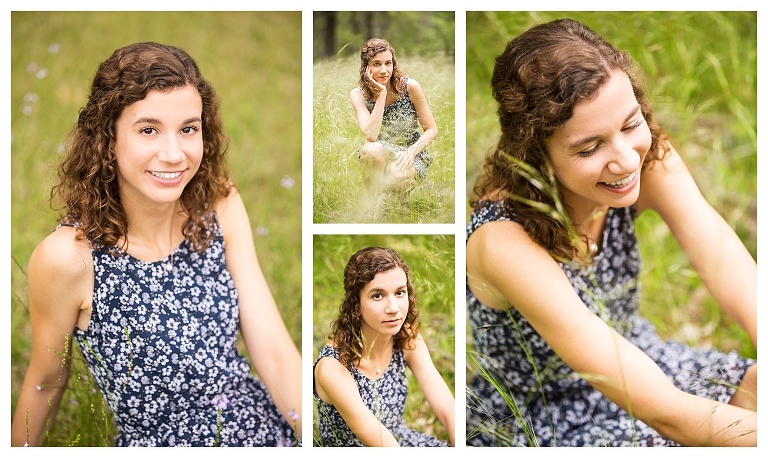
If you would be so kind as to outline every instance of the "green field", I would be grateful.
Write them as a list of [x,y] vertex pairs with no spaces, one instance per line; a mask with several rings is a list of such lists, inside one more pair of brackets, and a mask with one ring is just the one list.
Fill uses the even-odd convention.
[[[499,13],[470,12],[467,16],[467,153],[466,158],[467,194],[469,198],[484,155],[495,147],[499,132],[496,105],[490,91],[490,80],[495,57],[502,52],[508,40],[535,24],[563,17],[571,17],[584,23],[621,49],[628,50],[638,62],[656,120],[673,139],[673,143],[686,162],[706,199],[731,225],[756,260],[757,252],[757,17],[755,12],[508,12]],[[745,333],[725,315],[706,289],[667,227],[656,213],[646,212],[635,222],[643,260],[641,313],[654,323],[662,337],[678,340],[693,346],[718,348],[727,351],[734,350],[745,356],[756,357],[756,350]]]
[[[62,156],[62,143],[87,98],[91,80],[98,65],[120,46],[139,41],[156,41],[185,49],[197,62],[203,74],[216,89],[220,99],[225,133],[231,138],[228,159],[232,180],[242,193],[254,231],[257,252],[268,283],[297,346],[301,347],[301,282],[301,13],[241,12],[53,12],[14,12],[11,16],[11,205],[11,394],[13,411],[30,352],[30,333],[25,270],[31,251],[56,225],[57,215],[47,202],[55,179],[55,167]],[[48,445],[111,445],[111,425],[99,395],[92,392],[90,378],[76,355],[75,370]]]
[[313,222],[318,223],[450,223],[455,222],[455,101],[454,65],[452,56],[398,57],[398,63],[408,76],[418,81],[424,90],[429,105],[438,127],[438,137],[427,147],[434,160],[425,179],[411,194],[409,206],[401,206],[396,203],[386,203],[381,219],[371,220],[366,213],[368,202],[358,165],[357,150],[365,140],[358,127],[349,96],[350,91],[357,86],[359,77],[359,57],[319,60],[313,64]]
[[[436,367],[456,397],[455,380],[455,277],[454,236],[447,235],[314,235],[313,247],[313,362],[320,349],[327,340],[331,322],[337,318],[339,305],[344,297],[343,278],[344,267],[351,256],[360,249],[370,246],[388,247],[397,252],[409,266],[422,326],[421,332],[427,344]],[[447,441],[448,435],[431,410],[411,373],[408,370],[409,388],[404,419],[410,428],[433,435]],[[318,432],[315,422],[315,439]],[[463,389],[457,392],[463,397]],[[317,410],[313,412],[317,421]]]

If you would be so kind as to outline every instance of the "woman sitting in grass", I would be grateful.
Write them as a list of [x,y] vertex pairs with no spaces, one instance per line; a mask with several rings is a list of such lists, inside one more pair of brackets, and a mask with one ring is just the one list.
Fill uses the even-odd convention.
[[324,446],[449,446],[445,442],[427,434],[412,430],[405,424],[404,413],[408,385],[405,368],[410,368],[429,404],[449,434],[451,446],[454,442],[454,397],[434,365],[425,342],[419,332],[420,324],[408,266],[397,253],[388,248],[370,247],[359,251],[350,258],[344,273],[345,297],[339,308],[339,316],[331,325],[330,341],[321,349],[314,367],[314,395],[318,408],[320,443]]
[[[428,105],[422,88],[416,80],[404,76],[402,69],[398,66],[394,48],[385,40],[374,38],[364,44],[360,52],[361,63],[359,85],[349,93],[360,129],[367,140],[359,149],[359,159],[364,183],[369,195],[374,201],[374,218],[378,217],[384,202],[392,194],[405,201],[415,186],[424,179],[433,160],[426,147],[437,137],[437,126]],[[420,126],[424,133],[418,132]]]
[[467,238],[467,293],[469,318],[480,371],[472,380],[467,401],[467,444],[479,446],[520,445],[575,446],[756,445],[756,362],[733,353],[696,349],[660,338],[650,323],[638,315],[641,263],[633,221],[643,211],[655,211],[663,218],[715,299],[747,333],[756,347],[756,264],[733,230],[702,196],[679,154],[654,122],[648,100],[636,80],[632,59],[578,22],[566,18],[534,27],[510,41],[496,61],[492,81],[502,133],[496,150],[486,158],[484,172],[476,183]]
[[[53,189],[64,205],[59,227],[41,242],[30,257],[28,272],[33,341],[32,354],[12,422],[12,445],[40,445],[54,419],[68,381],[73,336],[114,417],[118,432],[114,443],[119,446],[288,446],[298,443],[301,414],[300,355],[283,322],[257,260],[249,220],[240,195],[228,178],[225,161],[227,141],[223,134],[217,96],[191,57],[180,49],[155,43],[136,43],[117,50],[96,71],[87,105],[81,110],[59,173],[60,183]],[[239,330],[260,380],[252,375],[250,362],[238,350]]]

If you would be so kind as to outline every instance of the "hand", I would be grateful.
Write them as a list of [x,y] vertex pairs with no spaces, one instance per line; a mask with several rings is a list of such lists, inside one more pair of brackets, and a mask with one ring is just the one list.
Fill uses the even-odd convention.
[[386,86],[382,84],[375,80],[372,76],[373,72],[370,67],[366,67],[366,75],[369,82],[373,91],[378,97],[382,92],[386,93]]
[[411,155],[410,149],[406,149],[406,150],[399,152],[394,162],[396,168],[402,171],[406,170],[412,164],[413,158],[412,153]]

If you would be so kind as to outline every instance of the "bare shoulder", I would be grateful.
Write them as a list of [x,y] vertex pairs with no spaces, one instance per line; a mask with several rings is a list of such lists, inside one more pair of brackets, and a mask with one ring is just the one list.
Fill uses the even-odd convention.
[[52,275],[51,279],[61,278],[62,280],[73,281],[83,278],[88,278],[89,273],[92,277],[93,267],[93,260],[88,242],[83,239],[77,240],[77,229],[67,226],[62,226],[43,239],[35,249],[30,257],[28,270]]
[[220,225],[225,236],[234,228],[240,226],[244,219],[247,220],[247,214],[242,197],[238,190],[235,186],[231,186],[229,194],[218,201],[216,205],[216,214]]
[[[315,367],[315,376],[328,377],[338,376],[343,372],[348,374],[347,369],[343,366],[339,360],[331,355],[327,355],[317,360]],[[325,342],[325,346],[336,347],[333,341]]]
[[486,222],[472,232],[467,242],[467,255],[469,259],[470,253],[479,260],[491,261],[498,256],[506,257],[505,253],[499,249],[500,245],[522,245],[541,248],[530,236],[525,230],[522,225],[514,221],[501,220]]
[[680,196],[698,195],[698,189],[683,159],[677,151],[670,146],[669,150],[663,157],[648,164],[642,171],[640,193],[637,203],[638,210],[652,209],[658,211],[662,209]]
[[359,87],[355,87],[350,91],[349,95],[351,100],[354,102],[363,100],[363,95],[361,90]]
[[410,364],[413,359],[414,358],[426,349],[428,354],[427,345],[421,333],[420,333],[409,343],[411,344],[403,349],[404,356],[406,363]]
[[222,198],[217,202],[216,207],[216,212],[219,217],[226,214],[234,208],[242,204],[242,197],[237,188],[233,185],[231,185],[228,195]]
[[414,88],[418,88],[420,89],[421,87],[420,83],[415,79],[410,77],[407,78],[406,84],[409,89]]
[[315,389],[320,397],[324,402],[333,404],[332,399],[329,393],[342,387],[355,383],[351,373],[343,366],[339,360],[331,356],[327,356],[319,359],[315,365],[313,370]]
[[30,308],[39,311],[39,315],[53,321],[61,319],[74,319],[77,310],[86,310],[90,309],[94,280],[94,266],[90,246],[86,240],[77,238],[77,232],[74,228],[64,226],[48,235],[35,249],[30,257],[27,274],[30,296]]
[[410,95],[411,94],[423,96],[423,91],[422,87],[418,81],[414,79],[409,77],[406,82],[406,87]]
[[535,278],[549,275],[553,272],[561,272],[553,259],[545,249],[535,242],[519,223],[512,221],[492,221],[484,224],[475,230],[468,239],[466,251],[467,279],[470,290],[481,303],[493,309],[502,310],[520,302],[520,298],[516,296],[522,293],[534,293],[533,289],[537,288],[533,282],[525,282],[522,278]]

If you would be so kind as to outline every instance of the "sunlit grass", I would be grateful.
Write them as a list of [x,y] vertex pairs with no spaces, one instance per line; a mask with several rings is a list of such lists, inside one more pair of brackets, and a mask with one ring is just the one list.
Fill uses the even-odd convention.
[[455,69],[452,57],[430,56],[421,58],[401,58],[398,62],[408,76],[418,81],[424,90],[430,108],[438,126],[439,135],[427,148],[435,161],[428,170],[426,179],[411,193],[410,206],[401,206],[395,203],[387,205],[381,219],[370,221],[365,210],[369,205],[358,165],[357,150],[365,141],[358,127],[348,93],[358,84],[359,59],[343,58],[318,61],[313,66],[313,133],[314,144],[313,165],[313,222],[318,223],[453,223],[455,204],[454,178],[455,162],[454,98],[455,94],[454,75]]
[[[55,178],[55,166],[61,158],[61,146],[68,130],[74,125],[80,107],[85,104],[91,80],[98,64],[119,47],[136,41],[156,41],[184,48],[197,61],[204,76],[212,83],[221,100],[225,133],[230,136],[229,163],[231,177],[242,194],[249,213],[261,266],[295,343],[301,347],[301,248],[301,13],[243,12],[14,12],[11,16],[11,189],[11,334],[11,388],[12,410],[28,363],[31,341],[25,268],[32,250],[55,226],[57,214],[48,206],[48,197]],[[95,407],[98,412],[102,401],[75,349],[73,374],[48,445],[111,445],[113,429],[93,427]]]
[[[454,294],[455,276],[454,237],[445,235],[315,235],[313,243],[313,360],[326,341],[330,330],[329,324],[338,316],[338,308],[344,296],[343,281],[343,272],[348,259],[359,249],[369,246],[382,246],[395,250],[409,265],[422,325],[421,332],[427,344],[436,367],[453,392],[455,384],[455,324],[454,320],[455,312]],[[448,442],[448,435],[441,423],[437,420],[411,373],[407,371],[409,383],[405,414],[406,423],[413,429],[433,435]],[[315,439],[318,437],[316,408],[313,413],[315,421]]]
[[[632,53],[643,72],[646,89],[655,111],[655,118],[672,138],[675,146],[686,161],[704,196],[735,230],[753,257],[757,257],[757,184],[756,85],[757,75],[756,12],[469,12],[467,16],[467,198],[471,196],[475,179],[480,172],[483,156],[495,147],[499,132],[496,104],[490,92],[490,79],[495,57],[502,52],[508,40],[534,24],[564,17],[580,20],[618,47]],[[675,339],[693,346],[736,351],[747,357],[756,357],[756,351],[746,334],[722,311],[706,289],[669,230],[657,214],[646,212],[635,221],[643,260],[641,314],[653,322],[662,337]],[[473,374],[471,337],[467,328],[468,356],[468,378]]]

